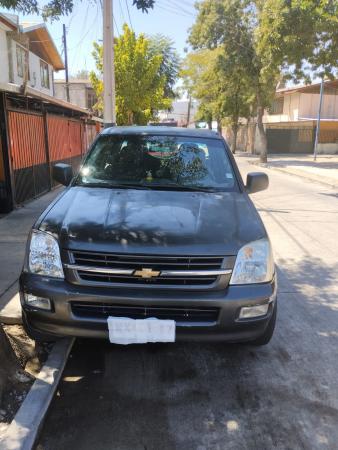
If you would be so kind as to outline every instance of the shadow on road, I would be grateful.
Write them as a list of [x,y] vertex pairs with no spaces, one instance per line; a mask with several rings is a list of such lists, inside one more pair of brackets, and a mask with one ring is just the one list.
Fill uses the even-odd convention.
[[[284,294],[280,296],[280,314],[276,333],[270,345],[261,348],[239,345],[181,343],[134,346],[113,346],[103,341],[77,340],[41,437],[39,449],[140,449],[264,449],[279,448],[308,449],[335,448],[338,436],[337,383],[336,379],[338,338],[337,327],[338,311],[331,308],[328,315],[327,305],[300,294]],[[332,319],[324,322],[320,319],[326,316]],[[331,278],[326,274],[326,282],[332,282]],[[306,263],[301,270],[308,270]]]

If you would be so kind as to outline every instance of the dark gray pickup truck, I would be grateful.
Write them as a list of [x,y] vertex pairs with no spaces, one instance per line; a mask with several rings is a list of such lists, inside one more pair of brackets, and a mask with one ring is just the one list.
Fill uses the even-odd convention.
[[223,138],[212,131],[161,127],[116,127],[105,130],[98,136],[84,160],[78,174],[74,176],[70,166],[60,163],[53,167],[54,179],[67,187],[43,213],[33,227],[28,241],[26,256],[20,282],[23,321],[28,334],[38,340],[52,340],[60,336],[77,336],[109,339],[113,343],[121,344],[186,340],[245,342],[260,345],[268,343],[273,333],[277,312],[276,277],[271,247],[265,228],[248,194],[267,188],[269,178],[263,173],[250,173],[244,185],[233,157]]

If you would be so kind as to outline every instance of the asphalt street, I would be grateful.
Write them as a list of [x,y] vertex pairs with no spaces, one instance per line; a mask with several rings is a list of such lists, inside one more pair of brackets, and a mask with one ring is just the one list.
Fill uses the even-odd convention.
[[[285,174],[265,169],[270,178],[270,189],[252,197],[266,225],[273,244],[279,279],[279,313],[275,335],[268,346],[261,347],[179,343],[175,344],[120,347],[105,342],[85,340],[77,341],[65,370],[63,378],[46,420],[37,446],[39,450],[97,450],[114,449],[118,450],[225,449],[338,449],[338,191],[320,184],[313,183]],[[247,171],[257,171],[257,167],[249,165],[244,158],[237,158],[244,177]]]

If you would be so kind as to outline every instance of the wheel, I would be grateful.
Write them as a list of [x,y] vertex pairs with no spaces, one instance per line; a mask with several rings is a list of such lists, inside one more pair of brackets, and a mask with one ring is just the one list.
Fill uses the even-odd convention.
[[38,343],[44,343],[53,342],[57,340],[57,337],[43,333],[33,329],[29,324],[27,320],[27,318],[24,312],[22,314],[22,324],[25,331],[29,338],[36,341]]
[[269,343],[273,335],[275,327],[276,322],[277,310],[277,301],[274,306],[273,312],[267,327],[263,335],[253,341],[248,342],[248,344],[256,346],[261,346],[265,345]]

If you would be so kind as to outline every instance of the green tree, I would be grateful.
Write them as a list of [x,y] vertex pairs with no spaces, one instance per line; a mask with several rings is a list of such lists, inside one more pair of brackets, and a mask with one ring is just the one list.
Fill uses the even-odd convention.
[[217,101],[220,117],[224,117],[227,124],[231,126],[233,138],[232,143],[232,150],[234,154],[237,146],[237,136],[241,118],[249,118],[255,103],[255,92],[252,84],[252,80],[247,71],[246,66],[240,63],[242,56],[236,52],[228,53],[221,51],[218,57],[215,72],[218,94],[218,99]]
[[[115,69],[116,91],[116,104],[117,122],[119,125],[126,124],[145,124],[150,120],[154,118],[155,111],[159,109],[169,109],[172,101],[164,96],[166,81],[165,75],[161,73],[162,55],[153,55],[149,49],[149,40],[142,34],[137,37],[133,31],[125,24],[123,28],[123,33],[120,37],[115,39]],[[103,61],[103,47],[95,42],[94,47],[93,55],[99,75],[94,72],[90,72],[90,79],[94,89],[99,99],[98,109],[102,111],[102,105],[103,83],[102,79]]]
[[195,120],[200,121],[204,121],[208,123],[208,127],[211,129],[213,117],[214,117],[214,103],[215,97],[210,80],[212,76],[217,51],[201,50],[188,54],[183,61],[181,67],[180,76],[182,79],[182,90],[185,91],[189,98],[193,97],[199,101],[199,105]]
[[[74,5],[74,0],[50,0],[46,3],[42,1],[39,4],[38,0],[0,0],[0,7],[11,10],[14,10],[26,14],[42,14],[45,19],[49,18],[53,20],[59,20],[60,16],[69,15],[73,11]],[[133,0],[133,5],[145,12],[154,7],[155,0]]]
[[239,73],[238,69],[235,64],[234,58],[227,55],[224,55],[221,48],[213,50],[202,50],[189,54],[184,61],[182,66],[181,75],[183,78],[183,85],[190,94],[200,102],[197,119],[206,121],[211,124],[212,119],[217,120],[219,131],[221,131],[222,122],[230,125],[233,133],[232,152],[236,152],[237,136],[239,125],[239,121],[241,117],[248,117],[252,100],[252,90],[248,78],[245,73]]
[[174,46],[174,42],[169,38],[161,34],[157,34],[153,36],[146,36],[149,41],[149,51],[151,55],[162,55],[162,62],[160,68],[160,74],[165,76],[166,82],[164,92],[164,96],[171,98],[175,98],[174,86],[177,80],[179,72],[180,66],[180,59]]
[[261,8],[261,15],[260,26],[257,32],[257,49],[262,58],[267,71],[270,64],[279,66],[288,78],[297,81],[301,79],[309,81],[317,76],[326,76],[330,78],[337,74],[338,62],[338,0],[332,0],[287,0],[265,0]]
[[274,93],[277,82],[280,76],[280,72],[278,66],[266,73],[264,78],[262,75],[263,71],[262,62],[255,48],[255,34],[257,27],[256,12],[253,6],[249,7],[249,2],[245,0],[206,0],[197,4],[198,14],[196,22],[192,28],[189,39],[194,48],[200,48],[219,49],[226,62],[232,61],[233,66],[231,70],[235,77],[233,83],[239,82],[244,73],[251,88],[255,93],[255,99],[257,106],[257,125],[260,136],[260,150],[262,162],[267,160],[267,142],[262,119],[265,107],[269,105]]
[[320,71],[332,75],[337,65],[337,30],[338,4],[337,0],[205,0],[197,4],[198,14],[196,22],[192,28],[189,39],[195,49],[210,49],[221,48],[225,58],[233,63],[234,74],[238,70],[239,75],[246,74],[254,93],[254,100],[257,110],[257,123],[260,139],[260,152],[263,163],[267,160],[267,141],[262,119],[265,108],[269,107],[274,97],[276,85],[282,77],[293,78],[294,80],[309,79],[309,71]]

